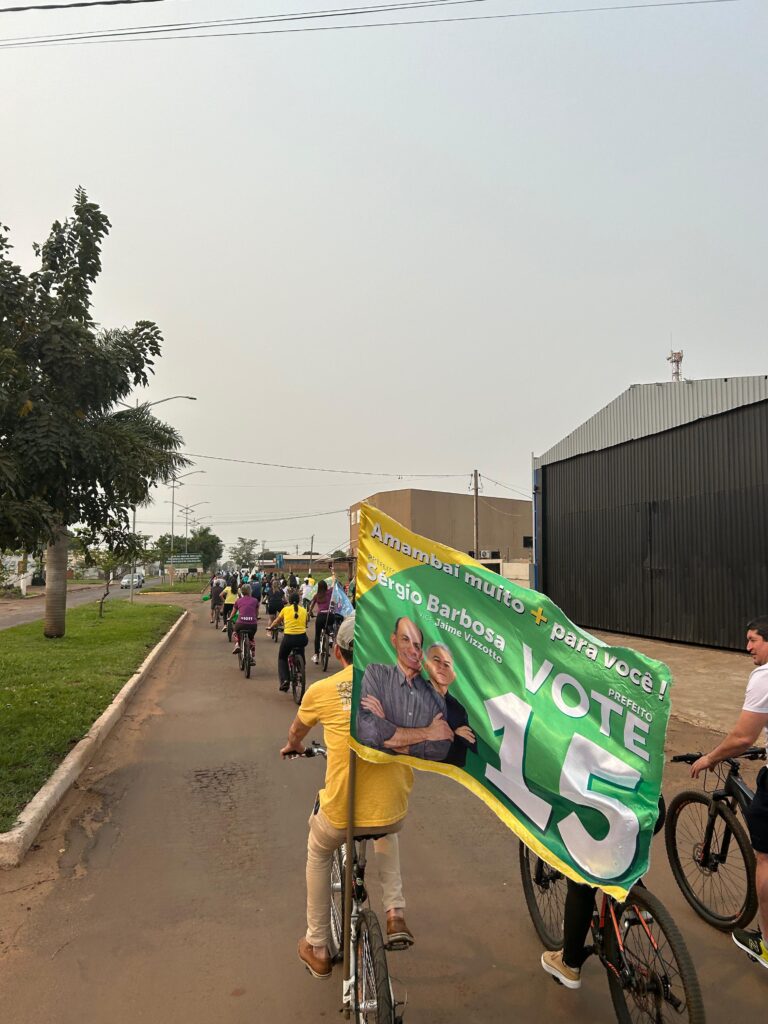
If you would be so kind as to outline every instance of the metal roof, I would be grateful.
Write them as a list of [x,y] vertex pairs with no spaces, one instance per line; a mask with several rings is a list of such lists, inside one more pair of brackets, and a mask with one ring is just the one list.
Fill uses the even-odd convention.
[[632,385],[627,390],[543,454],[533,459],[534,469],[592,451],[601,450],[747,405],[768,400],[768,375]]

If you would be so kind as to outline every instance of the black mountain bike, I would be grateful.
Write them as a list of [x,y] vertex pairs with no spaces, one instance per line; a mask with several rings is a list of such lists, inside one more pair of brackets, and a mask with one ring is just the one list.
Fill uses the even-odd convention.
[[301,705],[306,686],[306,669],[303,651],[299,649],[294,649],[289,652],[287,660],[289,672],[289,681],[292,694],[294,701],[297,705]]
[[333,648],[338,627],[338,620],[334,617],[330,622],[326,618],[326,622],[321,633],[320,648],[320,661],[323,671],[327,671],[331,652]]
[[[705,1022],[703,1002],[696,972],[683,938],[666,908],[642,883],[637,883],[622,904],[603,892],[600,907],[595,906],[591,926],[593,944],[588,951],[597,956],[607,973],[609,988],[617,1020],[622,1024],[661,1024],[673,1021],[701,1024]],[[553,950],[562,949],[564,942],[564,914],[567,883],[565,876],[542,860],[520,842],[520,863],[524,896],[535,930],[546,949]]]
[[255,633],[245,629],[239,633],[240,641],[238,655],[238,663],[246,678],[250,678],[251,670],[255,657]]
[[[727,758],[704,776],[704,790],[684,790],[671,801],[665,826],[665,842],[670,865],[676,882],[689,904],[705,922],[723,931],[746,926],[757,912],[757,896],[755,880],[755,857],[746,830],[737,817],[737,809],[744,814],[754,795],[740,776],[739,758]],[[748,760],[766,760],[766,748],[754,747],[739,756]],[[692,764],[701,757],[700,752],[673,756],[672,761]]]

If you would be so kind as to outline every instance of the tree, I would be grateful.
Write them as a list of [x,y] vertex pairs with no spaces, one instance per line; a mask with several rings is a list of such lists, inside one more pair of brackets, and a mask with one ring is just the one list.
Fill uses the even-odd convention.
[[229,556],[236,566],[241,567],[253,565],[257,558],[257,549],[258,541],[255,539],[247,539],[242,537],[238,537],[238,543],[229,549]]
[[345,559],[348,557],[348,553],[340,549],[338,549],[332,553],[331,558],[335,560],[338,559]]
[[162,535],[148,547],[148,559],[151,561],[158,561],[164,565],[169,559],[172,552],[172,536],[169,532]]
[[101,269],[101,244],[111,224],[81,188],[76,191],[72,218],[54,223],[46,243],[34,247],[41,267],[26,276],[8,257],[7,229],[0,227],[0,433],[0,483],[8,495],[0,511],[0,547],[23,547],[29,551],[47,543],[46,637],[64,636],[66,604],[66,562],[70,527],[81,523],[88,546],[100,544],[115,552],[132,536],[129,529],[131,507],[145,503],[154,484],[168,481],[190,462],[180,453],[181,438],[175,429],[154,417],[146,404],[124,409],[118,407],[136,387],[146,386],[163,338],[154,322],[138,321],[132,328],[98,329],[91,315],[91,289]]
[[[203,567],[206,571],[217,565],[223,552],[223,544],[220,538],[212,532],[208,526],[193,530],[189,538],[189,547],[191,551],[200,553]],[[247,562],[249,566],[253,562]]]

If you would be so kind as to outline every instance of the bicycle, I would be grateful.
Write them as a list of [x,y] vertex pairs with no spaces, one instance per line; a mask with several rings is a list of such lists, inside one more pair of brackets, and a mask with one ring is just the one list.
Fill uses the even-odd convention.
[[245,674],[246,678],[250,678],[251,672],[251,668],[255,660],[255,631],[248,630],[244,627],[239,633],[240,640],[238,654],[238,664],[240,668]]
[[320,650],[320,662],[324,673],[327,669],[330,658],[330,654],[333,648],[338,627],[338,623],[335,617],[330,624],[326,623],[321,631]]
[[304,655],[302,650],[294,649],[289,652],[287,659],[289,674],[289,682],[294,702],[300,706],[306,689],[306,671]]
[[[402,1024],[405,1003],[396,1001],[390,978],[386,955],[387,948],[395,949],[406,948],[407,944],[385,944],[377,914],[368,905],[368,895],[365,886],[365,874],[368,842],[381,838],[381,834],[372,833],[354,837],[352,859],[351,917],[348,949],[349,955],[349,978],[343,982],[342,1011],[352,1016],[357,1024]],[[347,843],[335,850],[332,862],[330,887],[331,917],[331,957],[333,962],[342,961],[344,953],[345,878],[347,863]],[[327,759],[327,749],[315,740],[302,754],[287,754],[288,758],[321,756]]]
[[213,615],[214,613],[213,623],[216,631],[220,630],[221,622],[221,607],[219,603],[214,606]]
[[[673,875],[686,900],[700,917],[715,928],[725,931],[747,926],[758,910],[755,874],[756,861],[747,832],[736,816],[737,809],[744,815],[755,794],[740,777],[739,758],[726,758],[712,769],[717,782],[713,791],[703,790],[684,790],[671,801],[665,828],[665,844]],[[765,747],[754,747],[739,756],[747,760],[766,760]],[[695,753],[672,756],[672,762],[692,764],[703,755]]]
[[[688,1024],[705,1024],[705,1015],[700,987],[694,966],[682,936],[666,908],[642,883],[638,881],[622,904],[603,892],[600,910],[595,906],[591,924],[592,944],[587,955],[596,955],[606,971],[613,1006],[620,1024],[662,1024],[667,1021],[684,1021]],[[559,950],[564,945],[564,915],[567,884],[563,874],[543,861],[520,842],[520,863],[524,896],[535,930],[547,950]]]
[[271,631],[273,642],[277,643],[279,640],[279,635],[283,628],[282,626],[282,622],[276,627],[272,625],[277,615],[273,615],[270,624],[267,628]]

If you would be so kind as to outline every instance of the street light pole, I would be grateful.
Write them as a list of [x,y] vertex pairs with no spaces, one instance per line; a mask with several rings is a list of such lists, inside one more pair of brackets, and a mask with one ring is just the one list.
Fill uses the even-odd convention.
[[[198,473],[205,473],[205,470],[193,470],[178,476],[174,475],[172,478],[172,496],[171,503],[172,507],[171,524],[171,550],[170,554],[172,560],[174,549],[174,527],[175,505],[175,488],[178,480]],[[171,576],[170,584],[173,588],[173,576],[169,573]],[[173,563],[171,560],[171,570],[173,567]],[[184,486],[180,484],[179,486]]]
[[[187,395],[172,396],[146,404],[147,409],[171,400],[182,399],[196,401],[196,397]],[[130,603],[134,602],[134,581],[136,570],[136,559],[134,550],[131,564],[130,587]],[[135,538],[136,530],[136,506],[134,502],[132,513],[132,533]],[[135,399],[135,407],[132,407],[126,403],[118,401],[117,404],[129,409],[134,408],[138,409],[140,403],[138,398]],[[173,547],[173,513],[172,516],[172,537],[171,554]]]

